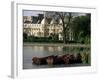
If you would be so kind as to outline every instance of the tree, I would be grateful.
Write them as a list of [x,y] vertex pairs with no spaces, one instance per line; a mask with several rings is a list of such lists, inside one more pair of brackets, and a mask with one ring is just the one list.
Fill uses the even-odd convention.
[[[68,33],[69,35],[68,30],[69,30],[72,17],[72,13],[68,12],[67,13],[65,12],[56,12],[54,13],[58,15],[62,22],[63,32],[62,31],[63,35],[63,42],[66,43],[67,35]],[[67,15],[67,20],[66,18]]]
[[24,40],[27,39],[27,33],[23,32],[23,38]]
[[90,41],[90,33],[91,33],[90,29],[91,31],[90,26],[90,16],[91,18],[90,14],[87,14],[83,16],[78,16],[73,19],[73,26],[72,24],[73,28],[72,26],[74,33],[74,39],[79,42],[85,43],[89,43]]

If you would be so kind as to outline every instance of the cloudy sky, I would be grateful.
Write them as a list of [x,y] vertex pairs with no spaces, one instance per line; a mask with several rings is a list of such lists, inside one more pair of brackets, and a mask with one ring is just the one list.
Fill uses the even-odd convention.
[[43,11],[38,11],[28,10],[24,10],[23,12],[23,16],[38,16],[38,14],[43,14]]
[[[44,12],[43,11],[39,11],[29,10],[24,10],[23,12],[23,16],[38,16],[38,14],[44,14]],[[77,16],[85,15],[85,13],[75,13],[74,16],[76,16],[79,15]]]

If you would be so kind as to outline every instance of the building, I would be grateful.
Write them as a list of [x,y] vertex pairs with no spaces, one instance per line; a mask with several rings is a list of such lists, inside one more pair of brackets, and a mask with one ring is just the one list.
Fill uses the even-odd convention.
[[[27,34],[29,36],[42,37],[48,37],[52,35],[57,35],[59,39],[59,40],[63,40],[63,34],[62,36],[63,29],[61,20],[58,20],[58,22],[54,19],[50,19],[49,17],[49,19],[46,17],[44,17],[40,22],[38,19],[37,23],[32,23],[32,17],[30,16],[31,17],[27,16],[26,16],[22,18],[24,19],[24,20],[23,27],[24,27],[23,32]],[[70,37],[71,41],[73,38],[72,37],[72,33],[70,33]]]

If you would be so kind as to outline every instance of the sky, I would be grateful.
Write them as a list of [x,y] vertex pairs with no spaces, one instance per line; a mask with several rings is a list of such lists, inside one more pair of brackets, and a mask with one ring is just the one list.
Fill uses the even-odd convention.
[[[43,11],[39,11],[29,10],[24,10],[23,12],[23,16],[38,16],[38,14],[43,14],[44,12]],[[85,13],[77,13],[74,15],[81,15],[79,16],[84,15],[85,15]]]
[[43,14],[43,11],[39,11],[29,10],[24,10],[23,12],[23,16],[38,16],[38,14]]

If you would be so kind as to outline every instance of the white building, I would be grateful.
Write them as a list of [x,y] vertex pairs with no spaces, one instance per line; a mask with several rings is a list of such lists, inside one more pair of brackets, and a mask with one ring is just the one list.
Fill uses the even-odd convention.
[[[45,12],[43,13],[37,14],[37,17],[36,15],[32,17],[33,16],[23,16],[23,29],[24,27],[23,32],[25,33],[29,36],[32,36],[30,35],[37,37],[48,37],[52,35],[52,34],[56,34],[58,36],[59,40],[63,40],[63,36],[62,33],[63,35],[63,30],[62,21],[63,20],[59,19],[56,21],[54,18],[50,19],[50,21],[47,20],[47,16],[49,18],[51,18],[51,13],[49,12],[50,13],[46,12]],[[74,36],[72,29],[71,28],[67,31],[66,35],[68,36],[66,38],[69,40],[73,41],[73,34]],[[80,14],[75,13],[71,15],[73,15],[73,18],[79,16],[83,16],[81,15],[85,16],[87,14],[83,13],[78,13]],[[64,18],[64,22],[67,22],[64,24],[67,24],[68,18],[68,16],[65,16]],[[56,16],[55,18],[57,19]]]
[[[38,23],[35,24],[31,23],[24,23],[23,25],[24,27],[23,32],[28,34],[28,36],[33,35],[31,36],[40,37],[48,37],[53,34],[59,35],[58,36],[59,40],[63,40],[63,38],[62,34],[63,28],[61,24],[62,24],[61,20],[59,20],[59,24],[56,24],[56,22],[53,18],[50,23],[49,25],[48,22],[46,19],[47,18],[43,18],[40,24]],[[25,20],[23,21],[27,20],[31,22],[32,22],[32,18],[30,17],[26,17],[24,18]],[[70,35],[71,36],[72,32]],[[71,39],[73,38],[69,38]]]

